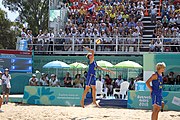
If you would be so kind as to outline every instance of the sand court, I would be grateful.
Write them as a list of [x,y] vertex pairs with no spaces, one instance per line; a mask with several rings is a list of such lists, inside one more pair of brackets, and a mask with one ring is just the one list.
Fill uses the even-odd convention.
[[[108,108],[100,107],[102,108],[97,108],[93,105],[89,105],[84,108],[78,107],[73,107],[53,106],[43,106],[27,105],[10,103],[7,105],[3,105],[1,109],[5,111],[1,113],[0,114],[0,119],[5,120],[48,120],[52,119],[57,120],[103,120],[150,120],[151,118],[151,110],[138,110],[130,109],[112,108]],[[159,119],[162,120],[179,120],[180,118],[180,112],[178,111],[165,111],[159,113]]]

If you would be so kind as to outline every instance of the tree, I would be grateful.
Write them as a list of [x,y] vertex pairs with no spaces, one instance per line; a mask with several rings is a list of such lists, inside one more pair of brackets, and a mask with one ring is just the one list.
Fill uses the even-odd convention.
[[2,2],[4,6],[10,10],[11,11],[17,11],[19,12],[20,22],[24,23],[27,22],[30,29],[32,29],[33,33],[38,33],[38,30],[44,30],[48,29],[48,16],[49,4],[49,0],[3,0]]
[[7,18],[7,13],[4,11],[0,9],[0,49],[7,49],[5,48],[10,49],[15,49],[16,45],[16,35],[15,31],[11,30],[11,26],[14,24],[9,20]]

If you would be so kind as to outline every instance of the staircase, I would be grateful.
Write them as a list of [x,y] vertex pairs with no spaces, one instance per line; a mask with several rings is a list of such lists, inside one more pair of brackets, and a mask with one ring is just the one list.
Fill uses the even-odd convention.
[[[144,40],[143,38],[143,44],[145,44],[142,49],[142,51],[148,51],[149,49],[148,44],[149,46],[149,44],[152,39],[153,32],[155,28],[155,24],[151,24],[151,16],[150,15],[146,16],[145,16],[142,21],[144,26],[143,35]],[[154,3],[159,9],[159,3],[160,1],[159,0],[155,0]],[[157,18],[156,16],[157,20],[161,20],[161,16],[157,16]],[[150,10],[150,4],[148,4],[148,14]]]

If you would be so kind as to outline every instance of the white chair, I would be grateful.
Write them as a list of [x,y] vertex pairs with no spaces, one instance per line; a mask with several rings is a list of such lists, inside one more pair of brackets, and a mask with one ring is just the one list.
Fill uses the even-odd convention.
[[[121,94],[122,95],[122,99],[124,99],[125,94],[127,97],[127,94],[126,94],[128,90],[129,86],[129,82],[125,81],[121,83],[120,88],[121,89],[117,88],[113,89],[113,96],[118,95],[119,99]],[[117,91],[118,90],[120,91]]]
[[[97,80],[96,83],[96,98],[102,98],[104,94],[105,96],[106,98],[107,96],[107,88],[105,88],[104,92],[103,89],[103,83],[102,82]],[[101,96],[98,96],[99,95]]]

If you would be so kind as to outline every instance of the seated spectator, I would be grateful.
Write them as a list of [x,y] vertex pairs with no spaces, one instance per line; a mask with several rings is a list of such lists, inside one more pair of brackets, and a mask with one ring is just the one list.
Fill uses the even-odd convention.
[[81,78],[84,84],[83,85],[84,89],[85,87],[85,85],[87,77],[87,71],[84,71],[84,73],[82,77]]
[[60,87],[60,83],[57,78],[55,74],[51,74],[51,79],[49,81],[49,86],[56,87]]
[[117,80],[115,82],[115,88],[120,88],[121,83],[124,81],[121,77],[121,75],[119,75]]
[[168,76],[164,76],[163,79],[163,84],[168,84]]
[[32,86],[37,86],[38,84],[38,77],[37,79],[35,74],[32,74],[32,78],[29,79],[29,85]]
[[170,72],[168,75],[168,81],[170,85],[174,85],[175,83],[174,72]]
[[158,35],[157,39],[158,38],[156,42],[155,43],[155,51],[157,52],[161,52],[162,48],[162,43]]
[[176,76],[176,85],[180,85],[180,74]]
[[49,80],[45,73],[42,73],[42,75],[40,79],[40,86],[48,86],[49,84]]
[[163,27],[167,27],[169,22],[167,16],[164,16],[162,20]]
[[107,89],[108,87],[108,91],[107,95],[112,95],[112,87],[113,89],[112,82],[113,82],[109,75],[107,73],[105,76],[105,85]]
[[72,77],[71,79],[70,74],[71,73],[67,72],[65,77],[64,78],[64,86],[67,87],[72,87],[72,82],[71,84],[72,81]]
[[103,88],[107,87],[105,85],[105,80],[101,77],[103,76],[99,75],[97,80],[102,82],[103,84]]
[[76,74],[75,79],[73,82],[74,83],[74,87],[78,88],[82,88],[83,81],[81,79],[81,75],[80,74]]
[[135,90],[135,82],[134,84],[135,79],[131,78],[130,81],[129,90]]
[[154,52],[155,50],[155,45],[154,40],[151,40],[151,43],[149,45],[149,52]]
[[0,87],[2,84],[2,74],[3,74],[0,70]]

